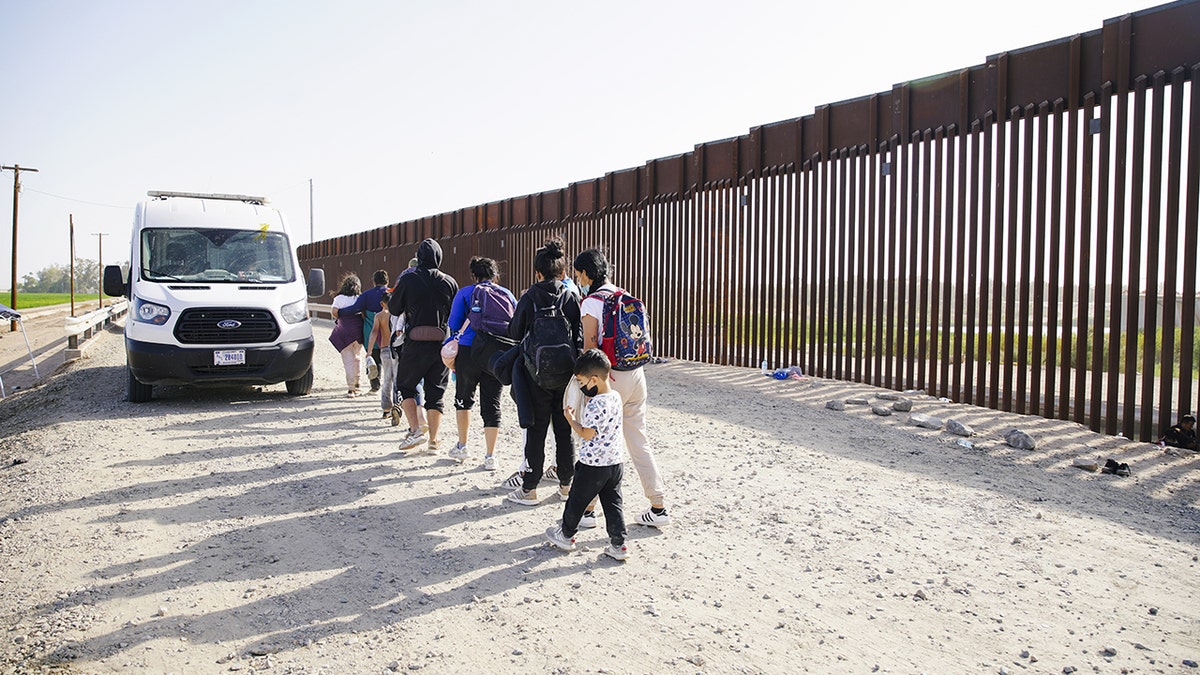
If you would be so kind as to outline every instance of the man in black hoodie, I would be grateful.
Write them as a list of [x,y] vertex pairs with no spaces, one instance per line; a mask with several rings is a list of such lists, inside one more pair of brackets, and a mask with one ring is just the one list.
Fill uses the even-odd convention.
[[434,239],[426,239],[417,247],[417,269],[399,277],[388,305],[389,311],[395,316],[405,316],[406,335],[397,366],[397,388],[402,398],[401,403],[409,428],[400,445],[401,451],[419,446],[425,437],[417,422],[417,384],[423,381],[429,433],[427,451],[438,453],[438,434],[443,407],[442,401],[449,379],[449,371],[442,362],[440,354],[442,343],[448,335],[448,319],[452,302],[459,288],[454,278],[441,272],[442,250]]

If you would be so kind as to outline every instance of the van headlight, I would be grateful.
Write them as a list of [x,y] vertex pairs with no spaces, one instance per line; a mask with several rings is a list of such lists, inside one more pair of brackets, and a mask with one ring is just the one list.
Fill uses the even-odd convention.
[[171,311],[168,307],[143,300],[139,298],[134,298],[134,316],[137,321],[157,325],[164,325],[170,316]]
[[281,316],[287,323],[292,324],[299,323],[307,319],[307,299],[302,300],[285,305],[281,308]]

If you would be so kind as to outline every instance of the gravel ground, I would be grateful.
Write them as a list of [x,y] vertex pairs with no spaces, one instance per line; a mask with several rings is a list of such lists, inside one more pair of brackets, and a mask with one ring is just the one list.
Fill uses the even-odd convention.
[[[778,382],[743,369],[674,362],[649,367],[651,436],[667,483],[674,524],[661,530],[630,526],[632,559],[622,564],[603,557],[604,529],[580,532],[581,551],[565,555],[544,543],[543,533],[562,513],[549,485],[535,508],[504,504],[498,484],[518,462],[520,434],[507,396],[498,473],[482,471],[478,418],[472,419],[472,459],[461,465],[435,456],[404,456],[373,398],[345,398],[340,362],[327,340],[328,323],[318,322],[316,385],[311,396],[290,398],[281,386],[199,390],[163,387],[147,405],[125,403],[121,334],[106,333],[49,381],[0,401],[5,437],[0,443],[0,672],[322,673],[459,672],[661,673],[794,672],[1191,672],[1200,656],[1196,574],[1200,552],[1200,459],[1093,433],[1077,425],[974,408],[913,394],[913,413],[969,424],[979,433],[966,448],[944,430],[913,427],[909,414],[873,415],[870,406],[894,406],[870,386],[814,379]],[[1134,475],[1126,478],[1072,468],[1077,457],[1127,461]],[[647,506],[630,465],[624,487],[628,515]],[[1030,433],[1038,447],[1020,451],[1001,440],[1014,427]]]

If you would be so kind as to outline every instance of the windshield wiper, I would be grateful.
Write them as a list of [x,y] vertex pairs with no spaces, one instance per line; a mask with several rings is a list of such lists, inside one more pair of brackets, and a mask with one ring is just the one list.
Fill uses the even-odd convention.
[[142,269],[143,274],[150,274],[160,278],[163,278],[176,281],[185,281],[178,277],[155,270],[147,268]]

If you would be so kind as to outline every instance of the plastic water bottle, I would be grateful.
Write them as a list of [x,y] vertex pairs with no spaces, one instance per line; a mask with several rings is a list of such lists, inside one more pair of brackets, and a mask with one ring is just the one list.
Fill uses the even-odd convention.
[[761,374],[769,377],[773,375],[773,371],[769,367],[768,361],[764,358],[761,364]]

